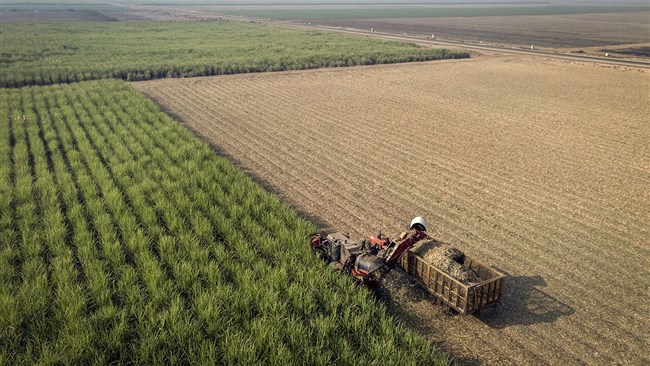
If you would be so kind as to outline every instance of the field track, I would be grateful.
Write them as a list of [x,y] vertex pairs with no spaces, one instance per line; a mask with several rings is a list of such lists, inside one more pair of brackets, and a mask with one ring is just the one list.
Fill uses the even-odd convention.
[[474,317],[447,316],[397,272],[388,279],[389,297],[404,321],[452,351],[463,362],[497,364],[623,364],[638,365],[650,363],[648,330],[650,250],[647,243],[650,226],[650,98],[650,70],[509,55],[466,60],[328,70],[153,81],[133,84],[270,189],[325,228],[348,231],[357,238],[380,229],[397,232],[415,215],[423,215],[431,222],[433,235],[508,273],[505,298],[501,306]]

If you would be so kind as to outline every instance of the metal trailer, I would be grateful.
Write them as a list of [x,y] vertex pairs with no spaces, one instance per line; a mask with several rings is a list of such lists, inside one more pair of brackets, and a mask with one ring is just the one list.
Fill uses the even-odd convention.
[[463,265],[477,273],[482,280],[478,283],[471,285],[467,285],[452,277],[430,264],[413,252],[408,251],[400,258],[399,265],[404,271],[415,279],[417,283],[435,297],[436,301],[440,304],[445,305],[463,315],[469,315],[496,304],[501,300],[505,277],[502,273],[466,255]]

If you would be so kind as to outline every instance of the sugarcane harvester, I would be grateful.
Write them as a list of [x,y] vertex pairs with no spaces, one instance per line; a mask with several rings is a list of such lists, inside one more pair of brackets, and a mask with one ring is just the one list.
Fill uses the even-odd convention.
[[382,277],[396,266],[401,256],[409,249],[419,241],[427,237],[427,222],[421,217],[415,217],[411,222],[408,231],[401,234],[399,240],[394,241],[381,235],[371,236],[359,243],[350,239],[348,235],[339,232],[327,234],[323,233],[312,235],[310,240],[312,249],[331,266],[336,268],[362,282],[370,282],[379,281]]

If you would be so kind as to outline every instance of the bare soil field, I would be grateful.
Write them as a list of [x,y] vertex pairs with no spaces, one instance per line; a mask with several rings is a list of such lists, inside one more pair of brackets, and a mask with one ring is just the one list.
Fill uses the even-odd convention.
[[646,12],[636,13],[573,14],[556,15],[463,17],[425,18],[373,19],[329,19],[309,20],[314,24],[319,24],[364,29],[374,29],[381,32],[402,33],[429,35],[434,34],[439,38],[511,45],[534,45],[544,47],[564,48],[569,47],[585,47],[650,42],[650,14]]
[[393,271],[380,295],[400,319],[438,343],[465,364],[641,365],[650,363],[650,299],[650,245],[650,71],[638,69],[512,55],[426,63],[141,82],[133,84],[263,184],[327,230],[349,231],[356,239],[381,229],[388,234],[400,231],[417,214],[430,221],[430,234],[507,273],[505,297],[499,306],[472,317],[453,316],[438,307],[400,271]]

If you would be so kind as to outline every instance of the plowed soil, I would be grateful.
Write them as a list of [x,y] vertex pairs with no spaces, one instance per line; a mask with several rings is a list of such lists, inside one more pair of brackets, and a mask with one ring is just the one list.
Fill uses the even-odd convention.
[[586,47],[647,42],[650,38],[650,25],[648,21],[650,13],[646,12],[632,13],[572,14],[517,16],[446,17],[432,18],[340,19],[326,19],[310,20],[314,24],[319,24],[366,29],[373,28],[381,32],[417,34],[435,34],[438,38],[474,41],[484,41],[491,44],[530,45],[556,48],[575,47]]
[[431,224],[430,234],[507,273],[504,301],[497,307],[471,317],[449,315],[398,271],[391,272],[383,296],[399,319],[442,345],[463,363],[577,365],[648,364],[650,344],[650,272],[650,71],[520,56],[504,56],[416,64],[150,81],[134,85],[274,192],[321,225],[324,230],[349,231],[355,239],[382,229],[388,234],[398,232],[416,215],[425,216]]

